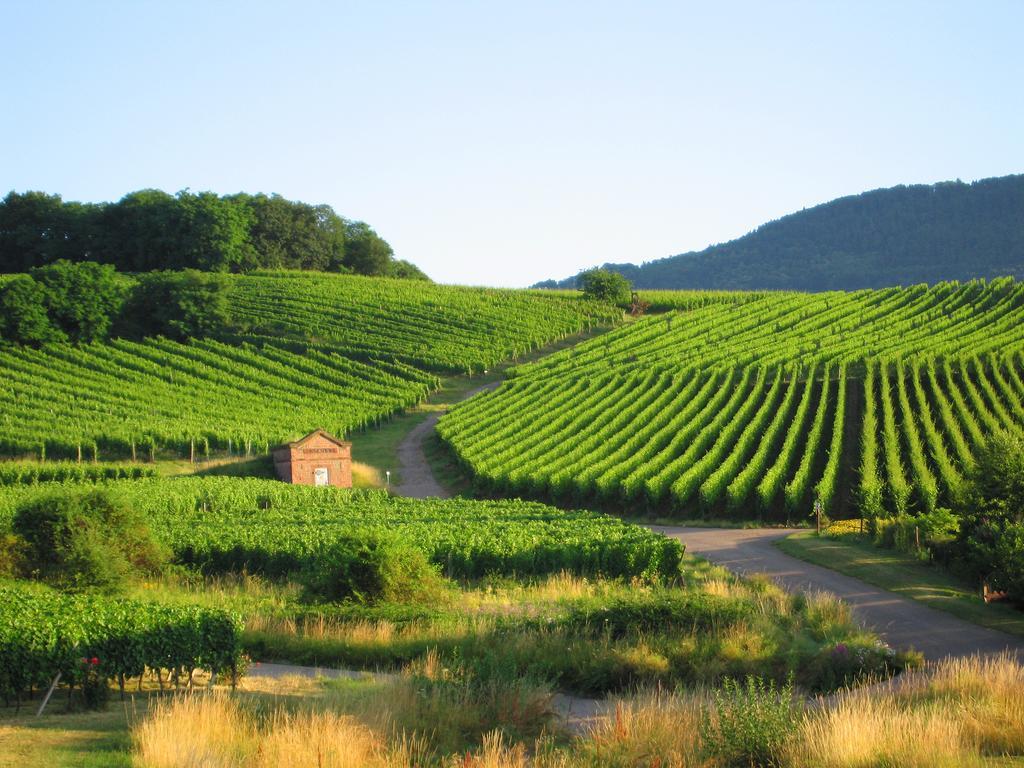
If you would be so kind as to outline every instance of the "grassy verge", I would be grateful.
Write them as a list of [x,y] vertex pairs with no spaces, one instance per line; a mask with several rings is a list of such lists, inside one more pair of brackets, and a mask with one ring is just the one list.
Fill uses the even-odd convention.
[[[60,712],[60,701],[58,705],[38,719],[24,708],[21,714],[3,713],[0,717],[0,765],[31,768],[106,768],[132,765],[129,729],[133,711],[114,704],[108,711],[91,713],[67,714]],[[145,712],[145,703],[141,702],[134,711]]]
[[907,554],[880,548],[851,536],[836,539],[816,536],[813,532],[802,532],[779,541],[776,545],[789,555],[839,572],[915,600],[973,623],[1024,638],[1024,613],[1009,606],[985,603],[974,589],[954,577]]

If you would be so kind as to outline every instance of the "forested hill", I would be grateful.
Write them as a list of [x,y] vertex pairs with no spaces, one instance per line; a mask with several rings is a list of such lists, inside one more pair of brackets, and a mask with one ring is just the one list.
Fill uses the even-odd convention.
[[391,248],[367,223],[342,218],[329,205],[314,205],[273,195],[239,193],[227,196],[185,190],[173,195],[151,188],[127,194],[115,203],[79,203],[41,192],[11,192],[0,201],[0,273],[24,272],[62,260],[107,263],[124,272],[194,269],[218,272],[245,272],[260,268],[313,270],[379,276],[427,279],[416,266],[395,258]]
[[[969,183],[958,182],[894,187],[842,198],[767,223],[731,242],[642,264],[607,264],[603,267],[625,274],[638,288],[845,290],[1001,276],[1024,278],[1024,175],[1014,175]],[[575,276],[559,282],[549,280],[535,287],[575,287]]]

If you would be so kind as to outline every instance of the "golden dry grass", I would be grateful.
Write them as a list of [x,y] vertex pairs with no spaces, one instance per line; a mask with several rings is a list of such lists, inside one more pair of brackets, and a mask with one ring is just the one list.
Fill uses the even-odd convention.
[[351,465],[352,475],[353,487],[358,488],[385,488],[385,480],[380,469],[369,464],[353,461]]
[[[480,713],[488,707],[507,707],[502,717],[536,719],[530,707],[545,707],[544,696],[513,700],[487,699],[452,686],[424,687],[420,681],[458,682],[458,672],[431,653],[398,679],[358,693],[353,686],[326,687],[303,678],[260,684],[256,700],[248,689],[233,697],[223,692],[174,696],[157,704],[134,730],[135,758],[139,768],[174,766],[214,768],[303,768],[307,766],[359,766],[390,768],[429,764],[453,768],[579,768],[585,766],[685,768],[717,766],[715,756],[707,754],[701,740],[701,723],[710,706],[706,694],[648,692],[618,701],[609,715],[596,720],[589,731],[557,749],[541,732],[515,735],[481,727]],[[912,768],[993,765],[993,756],[1024,754],[1024,669],[1008,657],[947,661],[894,683],[845,692],[807,710],[787,746],[781,763],[792,768],[861,768],[885,766]],[[457,735],[476,728],[475,749],[456,745]]]
[[612,715],[598,720],[591,731],[577,742],[577,760],[585,764],[613,766],[640,766],[657,764],[665,768],[685,768],[702,765],[701,747],[698,734],[702,708],[705,703],[700,696],[669,695],[653,692],[616,702]]

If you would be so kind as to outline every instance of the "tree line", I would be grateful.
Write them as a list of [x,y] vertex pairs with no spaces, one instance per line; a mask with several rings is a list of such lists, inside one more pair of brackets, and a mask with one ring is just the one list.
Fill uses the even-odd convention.
[[213,335],[229,326],[232,320],[229,298],[230,278],[224,274],[193,269],[149,272],[133,276],[118,273],[112,265],[93,262],[74,262],[63,259],[54,263],[32,268],[27,274],[20,274],[0,284],[0,340],[36,346],[58,342],[88,343],[116,336],[134,338],[159,335],[178,340]]
[[[1024,279],[1024,174],[965,183],[960,181],[880,189],[838,199],[767,222],[743,237],[696,251],[638,264],[604,264],[605,269],[622,274],[639,289],[707,289],[756,290],[773,289],[815,291],[848,290],[1008,276]],[[580,286],[582,274],[559,281],[550,280],[534,285],[539,288],[574,288]]]
[[245,272],[260,268],[313,270],[418,279],[428,279],[415,265],[395,258],[391,247],[367,223],[343,219],[329,205],[313,205],[273,195],[239,193],[227,196],[185,190],[173,195],[153,188],[129,193],[116,202],[94,203],[63,201],[60,195],[34,191],[19,193],[12,190],[0,203],[0,272],[23,272],[60,261],[89,261],[112,265],[121,272],[194,269],[217,272]]

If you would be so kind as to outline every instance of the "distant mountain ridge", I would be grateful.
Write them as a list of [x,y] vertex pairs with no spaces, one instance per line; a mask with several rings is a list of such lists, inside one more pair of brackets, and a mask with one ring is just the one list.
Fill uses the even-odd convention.
[[[638,289],[747,289],[846,290],[1006,276],[1024,279],[1024,175],[1012,175],[967,183],[956,181],[880,189],[838,199],[767,222],[743,237],[696,252],[689,252],[637,265],[628,263],[602,265],[628,277]],[[533,287],[575,288],[576,276],[559,281],[548,280]]]

